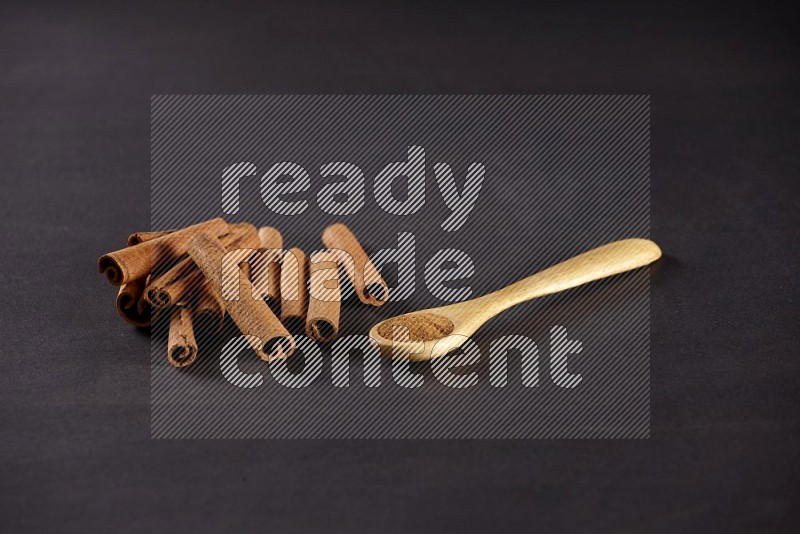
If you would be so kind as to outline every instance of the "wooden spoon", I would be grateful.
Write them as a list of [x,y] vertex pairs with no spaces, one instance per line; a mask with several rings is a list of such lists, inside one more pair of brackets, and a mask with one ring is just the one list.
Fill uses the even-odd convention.
[[[405,357],[415,362],[436,358],[456,349],[484,323],[498,314],[515,305],[538,297],[555,293],[648,265],[661,257],[661,250],[654,242],[644,239],[628,239],[610,243],[581,254],[502,289],[478,298],[442,307],[409,313],[376,324],[369,333],[384,354]],[[434,332],[433,339],[415,339],[412,334],[407,341],[394,341],[387,336],[391,336],[392,328],[390,321],[418,325],[424,321],[427,330]]]

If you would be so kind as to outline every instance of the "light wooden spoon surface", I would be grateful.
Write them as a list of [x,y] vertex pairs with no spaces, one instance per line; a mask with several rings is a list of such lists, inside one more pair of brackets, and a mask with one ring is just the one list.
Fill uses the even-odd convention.
[[[482,325],[488,320],[514,305],[539,297],[562,291],[648,265],[661,257],[661,250],[654,242],[644,239],[627,239],[610,243],[581,254],[497,291],[478,298],[441,307],[414,312],[383,321],[372,327],[369,334],[377,343],[382,353],[389,356],[404,357],[414,361],[421,361],[436,358],[456,349]],[[421,340],[394,340],[381,334],[379,330],[392,332],[389,321],[397,322],[398,320],[435,323],[450,332],[435,339]],[[406,333],[395,328],[395,334]]]

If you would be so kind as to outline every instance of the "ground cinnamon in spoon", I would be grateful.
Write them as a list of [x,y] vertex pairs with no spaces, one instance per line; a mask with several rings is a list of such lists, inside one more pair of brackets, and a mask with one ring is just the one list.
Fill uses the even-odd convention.
[[386,321],[378,327],[378,332],[384,339],[394,340],[394,326],[408,329],[408,341],[429,341],[442,338],[450,334],[453,330],[454,326],[452,322],[445,317],[431,313],[415,313],[417,314],[403,315]]

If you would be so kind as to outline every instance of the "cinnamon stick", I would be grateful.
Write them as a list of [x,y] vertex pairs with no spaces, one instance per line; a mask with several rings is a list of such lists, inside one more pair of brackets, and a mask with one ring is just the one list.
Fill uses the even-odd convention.
[[168,341],[168,350],[167,355],[169,363],[178,368],[185,367],[192,364],[197,358],[198,352],[194,332],[191,306],[179,305],[175,307],[170,319]]
[[[224,300],[225,308],[242,333],[248,336],[248,341],[261,359],[268,361],[287,357],[295,351],[295,344],[292,337],[265,302],[260,299],[240,298],[236,300]],[[233,275],[238,277],[241,270],[237,264],[224,263],[226,249],[219,240],[212,236],[201,234],[192,238],[188,246],[188,252],[207,279],[212,293],[221,298],[223,282],[227,283]],[[253,285],[245,278],[241,278],[240,294],[253,295]]]
[[375,306],[381,306],[388,300],[389,294],[388,286],[367,255],[360,243],[348,227],[341,223],[337,223],[327,227],[323,232],[322,240],[328,249],[341,251],[347,254],[339,254],[339,262],[343,267],[351,281],[354,289],[359,298],[363,303]]
[[320,342],[330,342],[338,336],[341,304],[341,296],[338,271],[337,256],[327,251],[312,254],[309,266],[309,301],[306,319],[306,335]]
[[282,236],[278,230],[272,227],[262,227],[258,230],[259,244],[259,254],[244,268],[249,270],[250,279],[257,293],[271,305],[277,304],[280,298],[280,265],[283,243]]
[[[193,290],[199,290],[203,278],[191,258],[187,256],[176,264],[172,268],[153,279],[146,288],[145,297],[152,307],[158,309],[165,308],[181,300]],[[229,232],[219,239],[228,248],[238,248],[249,249],[258,247],[259,242],[256,229],[253,225],[244,222],[230,225]]]
[[[125,320],[138,327],[149,327],[152,323],[153,314],[150,305],[144,298],[146,285],[149,281],[150,276],[148,276],[129,282],[120,286],[116,301],[116,308],[119,315]],[[168,232],[138,232],[128,237],[128,246],[132,246],[141,242],[151,240],[166,234]]]
[[131,281],[144,277],[153,271],[155,266],[161,261],[167,261],[176,259],[186,252],[186,248],[192,237],[204,232],[215,236],[224,235],[228,230],[228,226],[223,219],[212,219],[154,239],[101,256],[98,261],[99,272],[105,274],[110,282],[115,285],[120,286]]
[[308,304],[308,290],[307,286],[308,276],[308,258],[300,248],[292,248],[285,253],[281,262],[280,281],[281,311],[280,319],[290,332],[304,330],[306,311]]

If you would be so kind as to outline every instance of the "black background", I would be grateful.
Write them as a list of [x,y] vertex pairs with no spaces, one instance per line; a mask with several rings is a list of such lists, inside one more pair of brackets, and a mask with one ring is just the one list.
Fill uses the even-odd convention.
[[[800,522],[797,486],[800,482],[797,326],[798,181],[796,20],[787,8],[728,5],[716,9],[662,2],[658,7],[555,4],[535,6],[492,4],[414,9],[405,3],[290,2],[157,4],[132,9],[114,5],[4,4],[0,13],[0,182],[2,186],[2,355],[0,363],[0,531],[201,530],[506,531],[510,530],[710,532],[794,530]],[[148,338],[120,321],[112,309],[113,289],[95,273],[97,256],[118,246],[120,237],[149,224],[149,96],[170,93],[643,93],[652,95],[652,235],[667,253],[652,285],[651,439],[631,441],[150,441]]]

